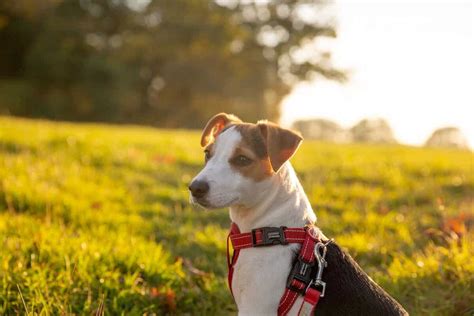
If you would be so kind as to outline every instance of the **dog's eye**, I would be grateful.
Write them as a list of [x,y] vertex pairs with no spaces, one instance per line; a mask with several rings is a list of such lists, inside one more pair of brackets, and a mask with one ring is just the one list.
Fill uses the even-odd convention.
[[231,162],[236,165],[241,166],[247,166],[251,164],[252,162],[253,161],[249,158],[243,155],[240,155],[233,158]]
[[210,160],[211,156],[210,152],[209,150],[205,150],[204,153],[205,157],[205,161],[206,163]]

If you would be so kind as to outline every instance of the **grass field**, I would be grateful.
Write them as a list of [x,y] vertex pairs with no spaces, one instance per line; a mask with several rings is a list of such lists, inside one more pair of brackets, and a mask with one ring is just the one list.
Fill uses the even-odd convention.
[[[133,315],[154,314],[222,315],[235,313],[235,307],[226,286],[225,239],[229,222],[227,211],[206,211],[192,208],[188,202],[187,184],[201,167],[203,161],[198,132],[161,130],[148,128],[65,124],[0,117],[0,314],[80,314]],[[346,249],[374,279],[403,304],[412,315],[472,315],[474,311],[474,234],[472,229],[474,204],[474,155],[470,152],[412,148],[400,146],[337,145],[305,142],[293,161],[318,217],[320,227]]]

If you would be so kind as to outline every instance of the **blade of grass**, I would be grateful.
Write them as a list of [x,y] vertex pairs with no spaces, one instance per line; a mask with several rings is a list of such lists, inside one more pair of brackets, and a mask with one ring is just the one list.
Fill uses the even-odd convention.
[[99,306],[96,311],[95,316],[102,316],[104,315],[105,307],[105,303],[104,305],[105,299],[105,294],[103,294],[102,297],[101,301],[99,305]]
[[29,312],[27,307],[22,293],[19,284],[17,284],[17,287],[22,301],[25,309],[26,310],[26,314],[29,315]]

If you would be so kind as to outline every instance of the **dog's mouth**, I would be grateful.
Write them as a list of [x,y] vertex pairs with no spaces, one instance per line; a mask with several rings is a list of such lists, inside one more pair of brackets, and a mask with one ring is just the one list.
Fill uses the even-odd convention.
[[191,197],[191,202],[196,205],[200,206],[206,209],[217,209],[226,207],[230,206],[236,202],[237,202],[239,198],[235,197],[227,201],[223,199],[218,199],[211,202],[208,198],[204,197],[205,198],[199,198]]
[[209,203],[206,199],[190,198],[192,199],[192,203],[195,205],[201,206],[202,207],[207,208],[209,207]]

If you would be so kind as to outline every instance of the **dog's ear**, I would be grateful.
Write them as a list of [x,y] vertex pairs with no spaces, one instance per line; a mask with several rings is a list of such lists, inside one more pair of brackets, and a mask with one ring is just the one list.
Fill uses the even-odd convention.
[[256,123],[266,143],[267,151],[274,172],[278,172],[282,165],[293,156],[303,139],[298,133],[291,130],[280,127],[275,124],[265,121]]
[[210,119],[206,125],[203,131],[201,138],[201,146],[204,147],[211,143],[224,128],[228,125],[234,123],[241,123],[242,121],[237,117],[231,114],[223,113],[219,113]]

